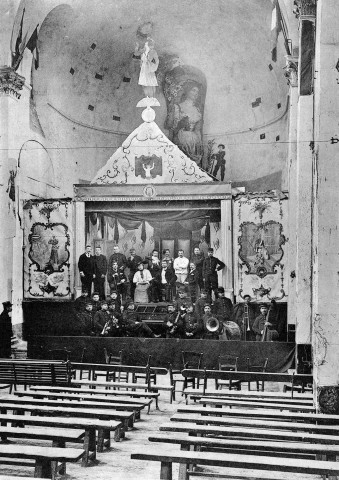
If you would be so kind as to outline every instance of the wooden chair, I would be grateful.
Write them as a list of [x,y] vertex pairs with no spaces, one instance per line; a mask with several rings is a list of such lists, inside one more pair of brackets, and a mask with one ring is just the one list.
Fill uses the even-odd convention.
[[[128,374],[126,374],[122,379],[122,374],[111,371],[104,372],[100,371],[93,371],[93,380],[97,380],[99,376],[103,376],[105,377],[105,381],[116,381],[116,377],[118,374],[118,381],[128,381]],[[119,352],[116,356],[112,353],[108,353],[107,349],[105,348],[103,349],[104,353],[105,363],[111,365],[122,365],[123,363],[123,350],[119,351]]]
[[[218,369],[226,371],[238,371],[238,357],[233,356],[229,355],[219,355],[218,360]],[[241,382],[229,380],[230,381],[220,380],[216,379],[215,384],[217,390],[222,388],[224,386],[228,386],[229,390],[233,388],[239,390],[241,389]]]
[[[143,381],[143,383],[147,383],[151,384],[156,385],[156,381],[157,381],[155,373],[134,373],[132,377],[132,382],[134,383],[138,382],[138,379],[142,379]],[[145,366],[150,368],[150,364],[152,355],[148,355],[147,362]]]
[[[194,352],[190,351],[182,351],[182,368],[183,369],[177,370],[173,370],[171,373],[171,382],[174,388],[173,393],[173,399],[175,399],[175,391],[177,382],[183,382],[182,396],[184,391],[187,387],[189,383],[192,385],[192,388],[195,388],[195,378],[185,377],[181,376],[181,370],[184,369],[201,369],[202,367],[203,353]],[[197,379],[197,388],[199,388],[199,379]]]
[[[262,363],[252,364],[249,358],[247,358],[247,371],[252,372],[266,372],[266,370],[268,362],[268,358],[265,358]],[[258,381],[256,382],[257,386],[257,391],[259,391],[260,389],[260,382]],[[261,389],[263,392],[264,390],[264,381],[262,381],[261,384]],[[251,382],[248,382],[248,390],[251,390],[250,386]]]

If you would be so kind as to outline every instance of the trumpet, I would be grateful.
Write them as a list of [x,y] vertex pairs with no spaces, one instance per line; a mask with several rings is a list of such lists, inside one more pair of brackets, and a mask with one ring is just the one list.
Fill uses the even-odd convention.
[[206,323],[206,328],[209,332],[213,333],[219,330],[220,328],[220,322],[217,318],[213,317],[209,317]]

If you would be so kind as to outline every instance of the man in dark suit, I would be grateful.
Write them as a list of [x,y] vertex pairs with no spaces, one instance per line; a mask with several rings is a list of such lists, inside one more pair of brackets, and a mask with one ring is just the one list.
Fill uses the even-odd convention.
[[127,266],[129,269],[128,279],[129,283],[129,293],[128,291],[129,296],[133,299],[136,285],[133,282],[134,275],[138,270],[138,264],[142,262],[142,258],[140,256],[136,255],[136,250],[132,247],[130,250],[130,255],[127,259]]
[[120,253],[118,245],[114,245],[113,250],[113,254],[110,256],[108,264],[108,270],[112,269],[112,266],[115,261],[118,265],[119,270],[123,272],[127,265],[127,260],[124,254]]
[[107,269],[108,265],[106,256],[101,253],[101,246],[96,246],[95,251],[94,259],[95,269],[94,290],[98,292],[101,300],[105,299],[105,278],[107,273]]
[[213,248],[208,248],[208,257],[204,259],[202,271],[205,287],[208,291],[210,298],[213,289],[216,299],[217,297],[218,281],[218,277],[217,272],[223,269],[225,265],[222,261],[217,258],[213,256],[214,251]]
[[92,248],[90,245],[86,245],[85,253],[79,256],[78,265],[82,286],[82,290],[87,290],[89,296],[91,296],[92,284],[95,277],[95,268],[94,259],[91,254]]

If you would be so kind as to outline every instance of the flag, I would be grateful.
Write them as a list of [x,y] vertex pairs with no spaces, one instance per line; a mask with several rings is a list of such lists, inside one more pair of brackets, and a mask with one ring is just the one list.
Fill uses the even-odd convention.
[[23,21],[25,12],[25,8],[24,7],[21,20],[18,34],[15,45],[15,50],[13,54],[12,52],[12,66],[16,71],[19,66],[22,59],[22,56],[24,48],[20,50],[20,45],[22,44],[23,36]]
[[281,20],[281,14],[279,5],[278,0],[274,0],[273,3],[272,15],[271,30],[271,55],[272,61],[276,62],[277,60],[277,48],[278,38],[279,34],[282,29]]
[[38,28],[39,24],[38,24],[30,38],[27,43],[26,46],[31,52],[33,54],[35,62],[35,69],[38,69],[39,65],[39,53],[37,45],[38,37]]
[[113,237],[116,245],[117,243],[118,245],[119,239],[119,233],[118,222],[117,218],[115,218],[114,231],[114,237]]

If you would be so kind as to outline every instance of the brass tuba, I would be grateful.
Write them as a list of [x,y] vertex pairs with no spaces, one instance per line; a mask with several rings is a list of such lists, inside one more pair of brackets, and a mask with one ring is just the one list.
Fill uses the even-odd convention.
[[219,330],[220,328],[220,323],[218,319],[214,317],[209,317],[206,323],[206,328],[208,331],[213,333]]

